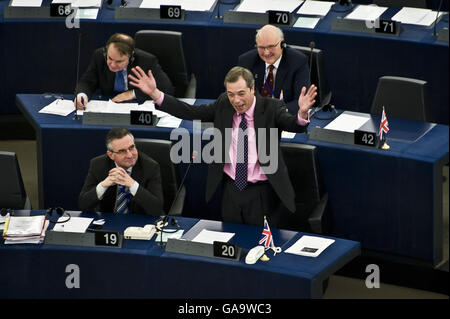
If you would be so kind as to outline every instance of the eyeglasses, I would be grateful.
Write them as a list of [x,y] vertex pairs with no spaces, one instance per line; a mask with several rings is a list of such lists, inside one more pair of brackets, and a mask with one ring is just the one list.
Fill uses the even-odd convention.
[[278,46],[278,45],[281,41],[281,40],[276,43],[272,45],[266,46],[261,46],[255,45],[256,48],[261,51],[268,50],[273,50],[274,48]]
[[126,149],[122,149],[117,151],[109,150],[112,154],[113,153],[120,155],[123,155],[127,153],[127,151],[133,152],[136,148],[136,147],[134,144],[132,145],[128,148]]

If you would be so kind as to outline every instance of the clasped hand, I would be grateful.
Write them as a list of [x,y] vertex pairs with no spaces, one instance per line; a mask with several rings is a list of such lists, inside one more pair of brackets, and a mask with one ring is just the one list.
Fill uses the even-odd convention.
[[108,175],[104,181],[102,182],[102,186],[106,188],[111,186],[118,185],[122,185],[130,188],[134,183],[135,182],[131,177],[124,169],[120,167],[117,167],[110,170]]

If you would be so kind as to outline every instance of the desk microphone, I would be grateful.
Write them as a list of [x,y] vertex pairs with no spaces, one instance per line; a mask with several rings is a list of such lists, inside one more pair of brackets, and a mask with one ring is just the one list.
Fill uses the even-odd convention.
[[[190,168],[192,164],[198,153],[197,151],[193,151],[191,159],[192,159],[189,164],[187,169],[179,186],[177,190],[173,201],[168,211],[162,220],[163,221],[159,221],[156,223],[156,227],[161,233],[160,237],[160,241],[157,245],[162,246],[165,244],[162,242],[162,235],[164,232],[164,228],[166,225],[168,221],[171,210],[177,199],[182,188],[184,184],[185,179],[188,174]],[[174,224],[178,226],[177,231],[179,227],[177,222],[176,220],[171,222]]]
[[313,41],[311,41],[309,45],[310,49],[311,49],[310,53],[310,57],[309,61],[310,65],[309,64],[310,81],[312,85],[312,69],[313,55],[313,51],[315,47],[315,42]]
[[440,0],[439,6],[437,12],[436,17],[434,23],[433,32],[433,36],[436,36],[437,35],[436,30],[437,20],[438,20],[440,9],[441,11],[442,0]]
[[[75,91],[74,89],[75,101],[76,101],[77,95],[77,87],[79,79],[79,74],[80,56],[81,39],[82,33],[80,32],[78,32],[78,44],[77,63],[77,67],[76,78]],[[73,118],[73,120],[79,120],[79,118],[77,114],[76,102],[75,103],[75,114]]]

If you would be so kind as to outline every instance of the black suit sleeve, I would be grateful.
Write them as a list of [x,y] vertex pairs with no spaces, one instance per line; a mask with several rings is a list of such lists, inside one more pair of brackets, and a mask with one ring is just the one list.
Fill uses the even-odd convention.
[[[105,179],[107,175],[103,176],[105,171],[108,172],[109,169],[102,162],[98,157],[91,160],[87,176],[84,184],[80,193],[78,203],[80,210],[85,211],[95,211],[99,210],[100,201],[97,196],[96,189],[98,183]],[[108,191],[104,193],[103,199],[108,196]],[[112,211],[113,207],[111,207],[109,211]]]

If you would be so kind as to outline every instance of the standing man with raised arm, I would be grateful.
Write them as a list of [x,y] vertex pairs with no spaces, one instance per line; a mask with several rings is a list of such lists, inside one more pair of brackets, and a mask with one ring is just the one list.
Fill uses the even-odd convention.
[[77,84],[75,101],[77,109],[84,109],[93,94],[98,90],[104,97],[111,97],[113,102],[122,102],[137,99],[138,103],[143,103],[148,97],[138,89],[134,89],[129,86],[128,75],[132,67],[139,66],[144,70],[151,70],[161,87],[173,94],[174,88],[169,78],[158,63],[158,59],[153,55],[140,49],[135,48],[134,39],[127,34],[116,33],[110,37],[105,47],[96,49],[87,70],[83,75]]
[[[249,70],[241,67],[233,67],[225,77],[224,83],[226,90],[215,102],[207,105],[191,106],[159,90],[151,71],[146,74],[140,67],[132,68],[131,84],[150,96],[159,108],[177,117],[189,120],[197,119],[208,122],[214,122],[214,127],[221,132],[221,159],[213,161],[208,167],[208,173],[206,191],[206,200],[209,201],[221,182],[223,187],[222,208],[222,221],[263,226],[264,215],[273,227],[277,227],[279,219],[278,209],[281,202],[291,211],[295,211],[294,193],[282,155],[279,144],[282,130],[304,133],[309,123],[309,111],[315,100],[317,88],[313,85],[307,90],[303,86],[298,102],[299,110],[296,115],[288,114],[281,101],[256,95],[253,76]],[[265,143],[265,150],[274,150],[269,162],[263,162],[259,146]],[[262,134],[262,131],[268,131],[276,128],[277,135],[274,142],[270,133]],[[274,161],[277,169],[269,169]]]
[[123,213],[142,213],[156,216],[162,214],[163,204],[163,195],[161,181],[160,167],[158,163],[143,153],[139,152],[135,145],[133,136],[126,128],[113,128],[106,135],[106,153],[92,159],[84,185],[79,196],[79,208],[84,211],[93,211]]
[[255,48],[239,56],[238,65],[247,68],[253,73],[255,80],[255,89],[263,96],[281,99],[286,103],[287,108],[291,114],[295,114],[299,111],[297,103],[302,87],[310,87],[310,76],[308,60],[307,56],[296,49],[290,48],[285,42],[283,33],[281,29],[272,25],[266,25],[257,31],[255,41],[256,43]]

